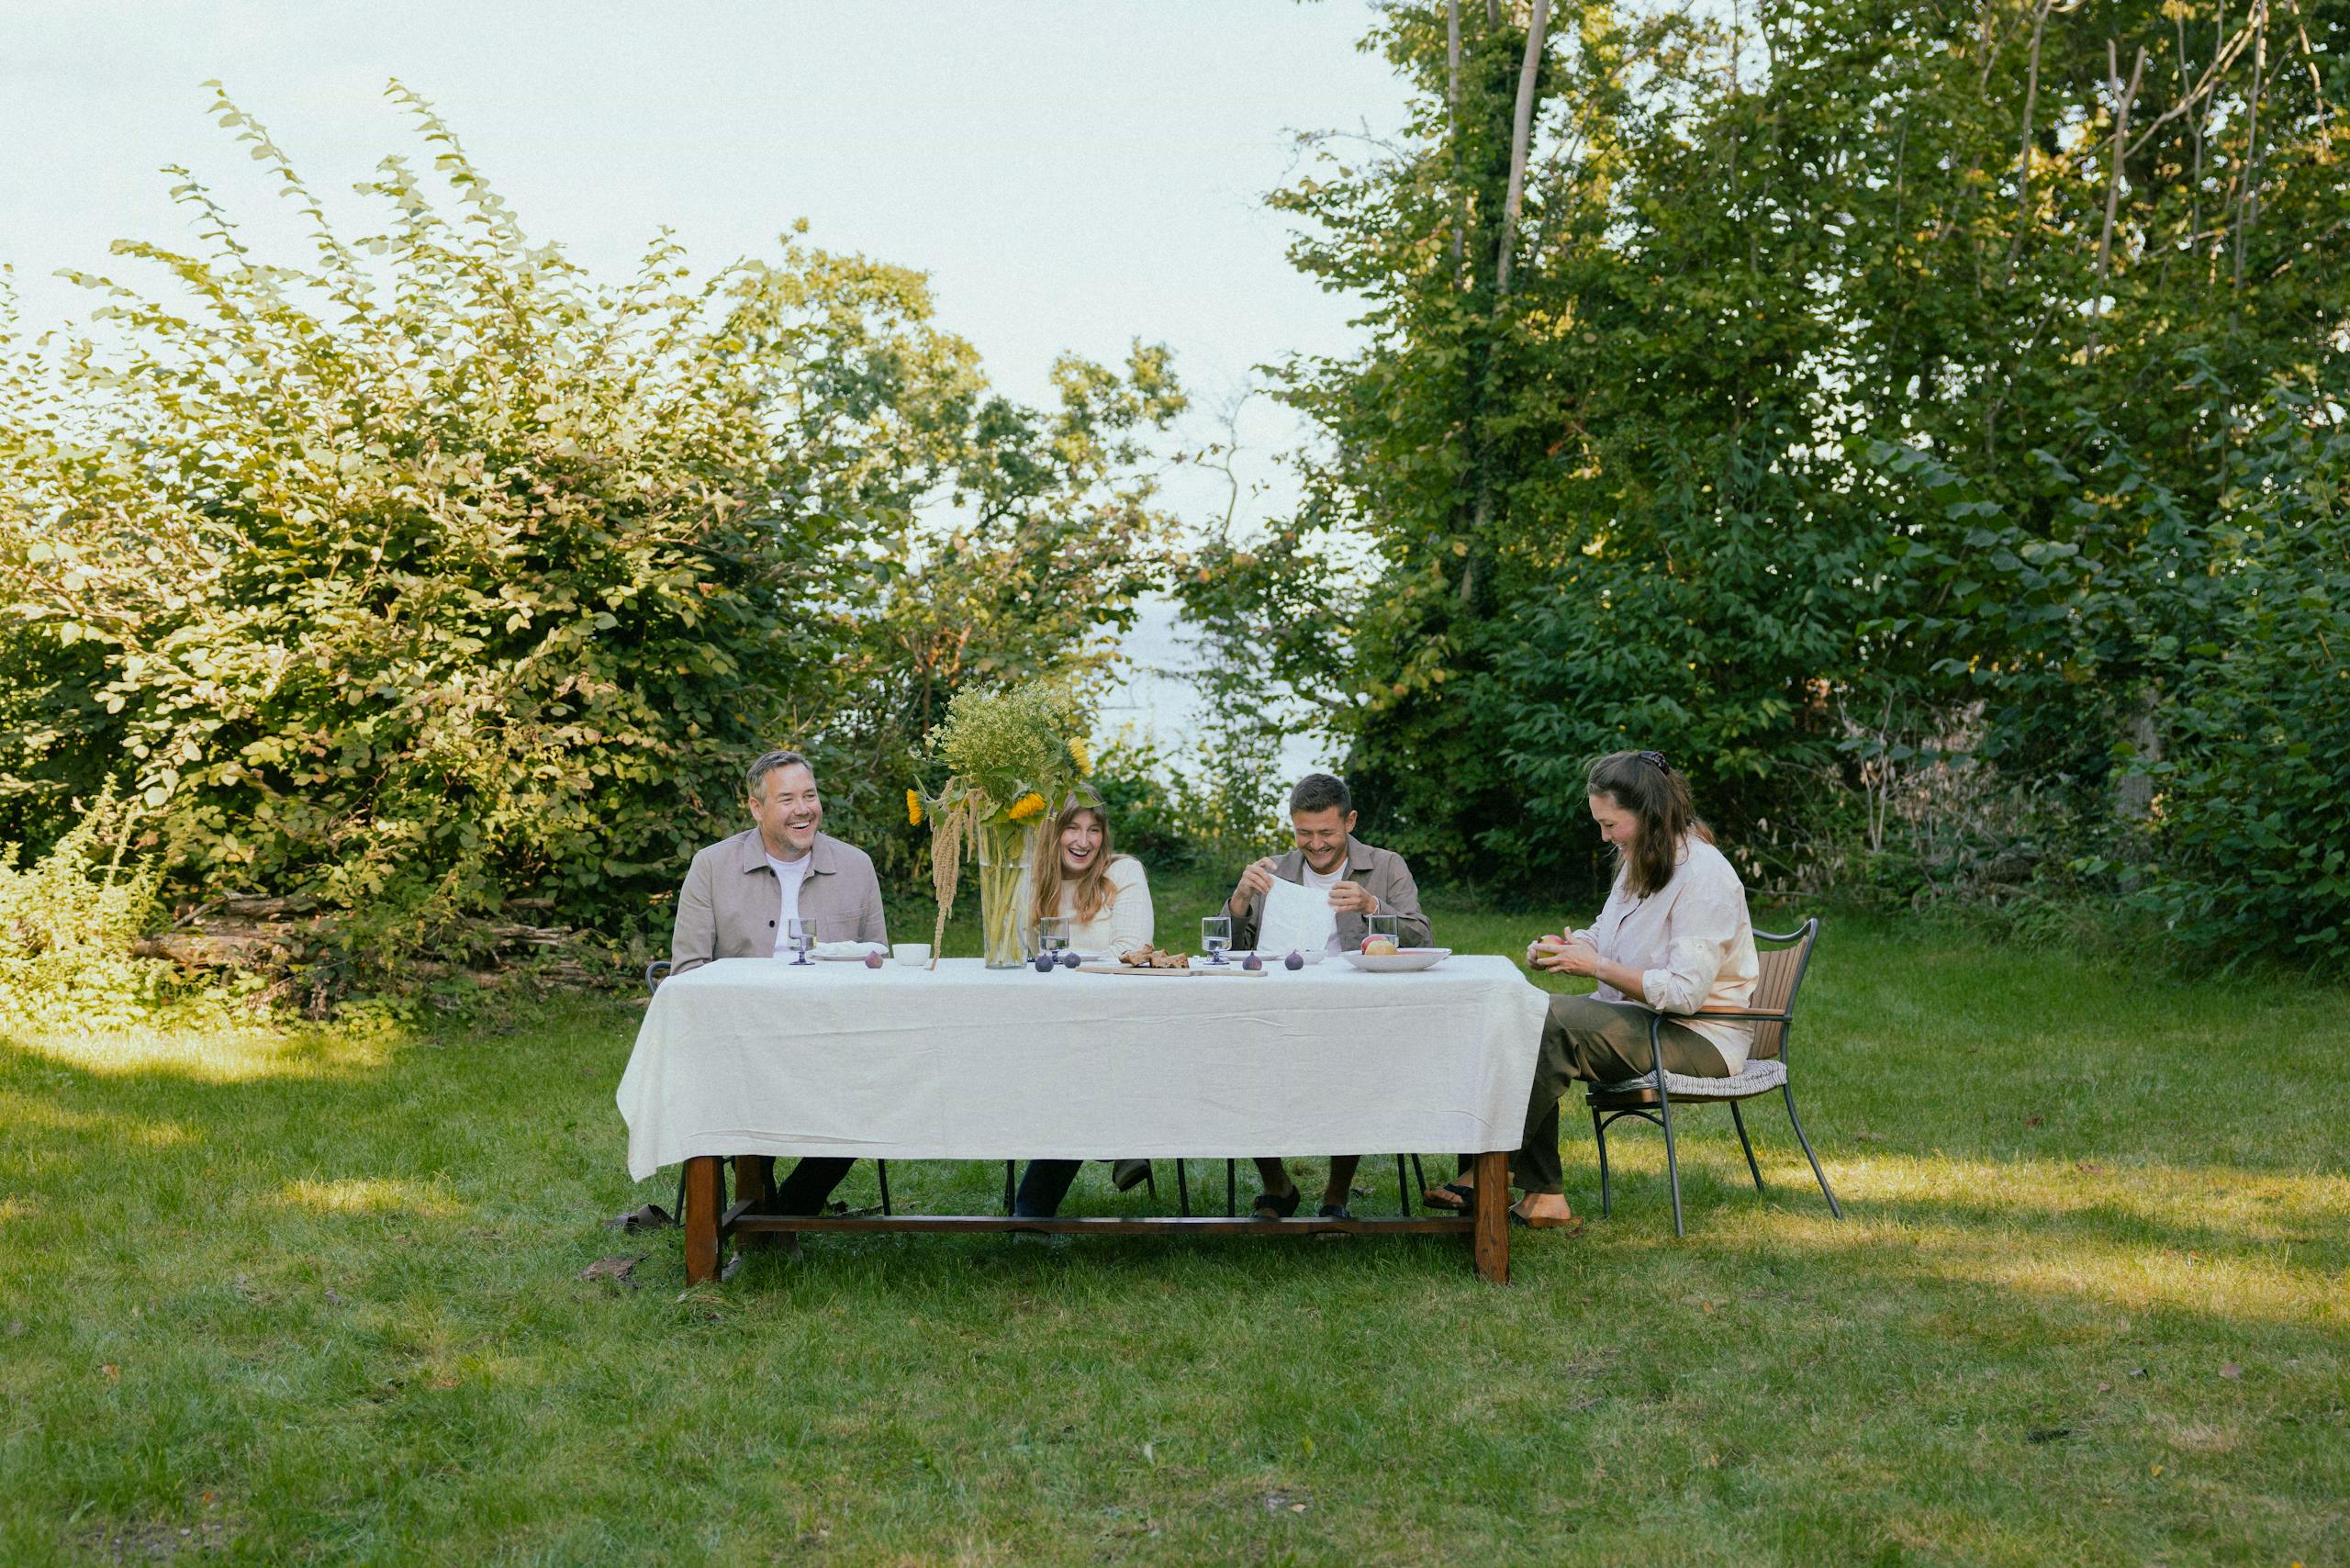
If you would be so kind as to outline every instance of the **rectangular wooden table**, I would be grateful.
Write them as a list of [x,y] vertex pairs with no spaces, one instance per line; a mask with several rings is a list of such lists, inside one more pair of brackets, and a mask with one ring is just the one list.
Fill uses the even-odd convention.
[[[1518,1142],[1547,1000],[1507,958],[1460,955],[1426,972],[1375,976],[1332,960],[1300,971],[1187,980],[986,969],[976,960],[947,960],[934,970],[740,959],[709,965],[666,981],[652,1002],[619,1092],[633,1178],[684,1161],[688,1277],[712,1278],[725,1238],[806,1230],[1270,1235],[1459,1233],[1467,1240],[1479,1275],[1507,1279],[1506,1208],[1496,1200],[1463,1215],[1271,1220],[1220,1215],[1017,1219],[1005,1215],[755,1215],[776,1158],[811,1155],[890,1159],[1244,1158],[1440,1150],[1473,1152],[1480,1192],[1506,1193],[1506,1151]],[[737,1202],[721,1212],[722,1159],[737,1158]]]

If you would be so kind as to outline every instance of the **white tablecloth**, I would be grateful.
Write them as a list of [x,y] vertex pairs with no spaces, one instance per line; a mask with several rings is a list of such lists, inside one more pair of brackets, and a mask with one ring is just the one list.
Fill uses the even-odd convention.
[[752,1154],[897,1159],[1168,1158],[1515,1149],[1520,1138],[1547,1000],[1508,958],[1456,955],[1427,972],[1364,974],[1338,960],[1257,978],[1170,979],[986,969],[979,959],[944,960],[937,969],[724,959],[666,980],[652,1000],[618,1092],[632,1180],[691,1156]]

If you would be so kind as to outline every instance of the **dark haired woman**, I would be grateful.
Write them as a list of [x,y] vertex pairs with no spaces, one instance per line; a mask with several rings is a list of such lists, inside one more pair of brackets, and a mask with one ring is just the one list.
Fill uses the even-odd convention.
[[[1152,945],[1155,914],[1145,869],[1134,857],[1114,854],[1105,812],[1078,796],[1070,796],[1039,837],[1045,849],[1022,893],[1021,924],[1032,934],[1038,913],[1056,913],[1069,920],[1072,948],[1087,955],[1124,958]],[[1080,1167],[1080,1161],[1038,1159],[1029,1163],[1014,1198],[1015,1215],[1044,1218],[1054,1215]],[[1122,1192],[1148,1178],[1148,1161],[1123,1159],[1113,1163],[1113,1180]]]
[[[1659,752],[1612,753],[1591,765],[1586,782],[1589,810],[1603,836],[1617,850],[1617,872],[1608,898],[1591,928],[1542,937],[1527,950],[1529,964],[1552,973],[1593,976],[1599,983],[1594,994],[1553,997],[1543,1033],[1521,1148],[1511,1159],[1512,1181],[1527,1196],[1511,1212],[1516,1221],[1543,1229],[1578,1226],[1563,1197],[1559,1145],[1559,1103],[1575,1081],[1617,1083],[1651,1071],[1651,1020],[1657,1012],[1675,1015],[1658,1030],[1666,1071],[1698,1077],[1731,1077],[1745,1065],[1750,1026],[1729,1021],[1684,1021],[1707,1007],[1744,1008],[1751,999],[1760,969],[1742,882],[1695,812],[1687,784]],[[1465,1204],[1472,1186],[1465,1180],[1429,1196]]]

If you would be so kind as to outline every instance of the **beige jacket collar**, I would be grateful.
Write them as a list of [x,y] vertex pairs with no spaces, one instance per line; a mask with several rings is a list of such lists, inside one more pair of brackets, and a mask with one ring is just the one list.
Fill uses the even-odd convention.
[[[736,869],[742,873],[771,872],[763,838],[756,825],[736,836]],[[838,870],[836,851],[839,842],[820,830],[813,840],[809,856],[809,876],[833,875]]]

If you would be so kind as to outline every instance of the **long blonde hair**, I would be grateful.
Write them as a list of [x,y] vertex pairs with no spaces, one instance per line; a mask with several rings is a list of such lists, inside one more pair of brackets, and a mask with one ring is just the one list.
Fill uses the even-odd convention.
[[1102,846],[1092,861],[1073,883],[1075,915],[1080,922],[1094,921],[1114,903],[1118,890],[1108,881],[1107,870],[1114,858],[1110,824],[1102,807],[1071,796],[1047,825],[1043,845],[1032,874],[1032,911],[1037,916],[1058,915],[1065,877],[1060,845],[1061,834],[1081,812],[1093,814],[1102,828]]

